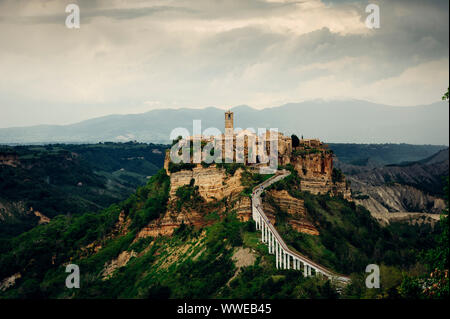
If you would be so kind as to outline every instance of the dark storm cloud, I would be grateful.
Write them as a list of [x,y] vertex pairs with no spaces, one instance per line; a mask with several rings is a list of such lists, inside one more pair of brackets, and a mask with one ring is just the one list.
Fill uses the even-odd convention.
[[[448,1],[397,0],[393,1],[332,1],[308,0],[303,1],[261,0],[159,0],[149,1],[89,0],[69,1],[80,4],[81,28],[75,31],[64,28],[66,2],[55,0],[30,1],[20,0],[0,0],[0,73],[9,75],[0,80],[0,97],[11,107],[3,111],[0,126],[21,125],[21,114],[32,114],[24,124],[46,122],[42,120],[54,116],[54,122],[63,119],[69,121],[110,113],[122,113],[144,111],[156,106],[221,106],[243,104],[259,107],[278,105],[285,102],[319,98],[359,98],[387,104],[412,105],[436,101],[448,84],[449,26]],[[367,14],[364,8],[370,2],[380,5],[381,29],[368,30],[364,24]],[[92,108],[96,103],[106,108]]]

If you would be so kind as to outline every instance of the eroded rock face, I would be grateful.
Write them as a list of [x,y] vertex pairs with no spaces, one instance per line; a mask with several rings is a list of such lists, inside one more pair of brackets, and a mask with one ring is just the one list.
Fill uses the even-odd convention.
[[20,273],[16,273],[4,279],[0,282],[0,291],[4,291],[13,286],[14,286],[17,279],[21,278],[21,274]]
[[306,178],[301,180],[301,190],[310,192],[310,193],[315,195],[322,194],[326,194],[328,193],[333,196],[341,196],[346,199],[350,201],[352,200],[351,191],[350,187],[344,182],[334,182],[330,179],[329,179],[324,176],[313,178]]
[[244,222],[248,221],[252,218],[251,203],[251,197],[241,196],[236,201],[233,206],[233,209],[236,210],[237,218]]
[[365,196],[355,197],[355,202],[367,208],[372,213],[386,213],[409,212],[422,212],[438,214],[442,212],[445,208],[445,203],[443,199],[427,194],[411,186],[398,184],[394,184],[390,185],[370,186],[360,187],[359,189]]
[[170,197],[173,198],[177,189],[181,186],[190,184],[191,179],[195,179],[195,185],[199,187],[199,194],[208,202],[215,200],[219,200],[234,193],[240,193],[244,188],[241,184],[240,178],[241,180],[242,169],[238,169],[233,176],[227,176],[227,175],[224,169],[219,169],[214,166],[204,168],[200,165],[199,165],[191,170],[184,170],[170,174],[171,189],[170,190]]
[[422,224],[426,223],[431,225],[433,228],[440,220],[440,214],[421,213],[407,212],[387,213],[379,212],[371,213],[372,217],[373,217],[382,225],[387,225],[393,222],[401,222],[408,223],[413,225],[418,224]]
[[[211,223],[205,220],[205,215],[210,211],[215,210],[221,212],[225,211],[225,204],[230,209],[236,210],[238,218],[244,221],[248,221],[251,217],[251,201],[249,197],[239,195],[245,189],[241,184],[241,177],[243,170],[239,169],[232,175],[227,175],[225,170],[212,166],[205,168],[199,165],[191,170],[184,170],[170,174],[171,187],[169,197],[168,209],[165,214],[142,229],[137,236],[138,238],[164,236],[170,236],[182,224],[198,227],[202,227]],[[198,192],[205,202],[197,208],[189,208],[181,207],[180,211],[176,211],[176,203],[177,199],[176,192],[179,187],[190,184],[192,179],[194,179],[194,185],[199,187]],[[227,197],[227,203],[217,207],[209,208],[207,204],[219,201]]]
[[183,223],[187,225],[197,226],[201,226],[206,225],[203,214],[201,214],[194,210],[185,211],[187,210],[183,210],[180,212],[176,212],[168,211],[160,218],[152,222],[138,233],[137,238],[153,237],[162,236],[169,236],[173,234],[174,230],[178,228]]
[[37,217],[39,218],[38,224],[45,224],[50,222],[50,218],[42,214],[41,212],[33,210],[32,206],[30,209],[30,213],[32,213]]
[[122,251],[117,258],[112,260],[108,263],[106,263],[104,269],[102,273],[102,280],[106,280],[110,278],[113,274],[115,270],[124,266],[125,266],[132,257],[136,257],[137,255],[134,251],[128,252],[130,251]]
[[333,167],[333,159],[332,154],[324,152],[320,153],[310,154],[294,157],[291,162],[301,178],[301,190],[310,192],[310,193],[315,195],[328,193],[333,196],[341,196],[348,200],[352,200],[351,191],[346,182],[333,181],[332,177]]
[[280,208],[285,211],[289,214],[295,216],[302,217],[306,217],[306,211],[304,205],[304,201],[293,197],[285,190],[278,191],[274,190],[270,190],[269,194]]
[[301,156],[297,156],[293,158],[292,163],[297,171],[300,177],[305,178],[312,178],[323,177],[331,179],[331,176],[333,168],[333,161],[332,154],[328,153],[316,153],[314,154],[308,154]]
[[264,210],[270,221],[272,223],[276,225],[276,215],[277,209],[270,204],[271,201],[283,211],[287,212],[290,215],[288,221],[292,228],[298,232],[304,233],[312,235],[319,235],[319,232],[313,224],[308,220],[307,216],[307,212],[304,206],[304,201],[293,197],[285,190],[278,191],[276,190],[270,190],[266,195],[267,199],[263,201]]
[[298,232],[302,233],[306,233],[306,234],[318,236],[320,234],[316,227],[313,224],[306,220],[301,220],[291,219],[287,222],[292,226],[292,228]]

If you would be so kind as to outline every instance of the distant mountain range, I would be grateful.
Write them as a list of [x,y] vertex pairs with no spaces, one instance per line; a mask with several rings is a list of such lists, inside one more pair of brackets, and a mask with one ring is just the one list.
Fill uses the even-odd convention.
[[[284,133],[302,135],[306,138],[319,138],[327,142],[342,143],[387,143],[436,144],[449,144],[449,109],[448,102],[439,102],[424,106],[404,107],[382,105],[360,100],[338,101],[315,100],[307,102],[286,104],[282,106],[257,110],[247,106],[233,107],[235,127],[248,128],[275,128]],[[0,128],[0,143],[6,144],[21,143],[52,143],[61,142],[70,143],[112,141],[117,142],[135,140],[142,142],[168,143],[170,133],[174,128],[183,127],[192,132],[192,121],[196,119],[202,120],[202,130],[213,126],[223,131],[224,121],[224,110],[212,107],[201,109],[159,109],[140,114],[120,115],[111,115],[92,119],[69,125],[41,125],[28,127]]]

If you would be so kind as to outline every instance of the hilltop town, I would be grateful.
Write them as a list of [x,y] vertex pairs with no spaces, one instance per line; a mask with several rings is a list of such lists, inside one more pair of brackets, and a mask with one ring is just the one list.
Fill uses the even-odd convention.
[[[166,214],[142,229],[138,236],[142,237],[162,235],[169,235],[182,224],[200,226],[205,224],[204,215],[208,208],[206,204],[228,200],[228,205],[223,205],[222,210],[233,208],[241,221],[249,221],[251,214],[251,203],[248,190],[250,176],[257,174],[260,168],[268,164],[260,161],[262,143],[266,143],[266,150],[270,153],[271,142],[275,138],[278,143],[278,164],[280,168],[289,167],[295,171],[299,178],[293,181],[300,192],[308,192],[315,195],[322,194],[327,194],[351,200],[351,192],[343,174],[333,167],[333,153],[326,144],[316,139],[299,139],[295,136],[290,137],[284,135],[280,132],[264,132],[261,136],[247,130],[234,132],[234,113],[227,111],[225,115],[225,134],[219,137],[223,140],[232,139],[234,163],[183,163],[175,164],[171,161],[170,150],[166,151],[164,167],[170,178],[170,187],[169,208]],[[303,201],[293,197],[284,190],[272,190],[269,195],[280,207],[291,215],[290,224],[297,231],[315,235],[319,234],[313,223],[309,220]],[[180,189],[193,187],[198,197],[196,207],[176,207],[179,202]],[[244,149],[245,159],[243,164],[236,163],[237,153],[239,146],[238,140],[244,136]],[[249,163],[248,159],[250,140],[256,141],[256,161]],[[266,201],[265,206],[270,218],[275,222],[275,208]],[[212,141],[217,137],[209,136],[200,136],[202,145]],[[196,137],[190,136],[186,140],[191,143]]]

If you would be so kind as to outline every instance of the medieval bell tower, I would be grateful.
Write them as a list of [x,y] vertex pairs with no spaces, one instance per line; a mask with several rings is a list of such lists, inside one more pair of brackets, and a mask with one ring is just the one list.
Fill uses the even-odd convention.
[[233,112],[229,111],[225,112],[225,136],[233,136],[234,132],[233,119]]

